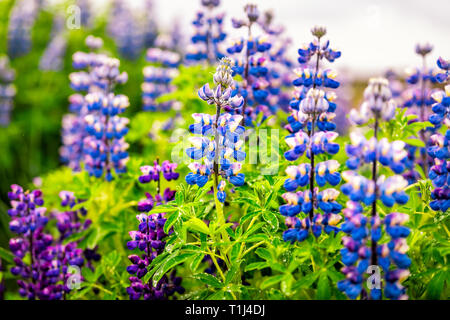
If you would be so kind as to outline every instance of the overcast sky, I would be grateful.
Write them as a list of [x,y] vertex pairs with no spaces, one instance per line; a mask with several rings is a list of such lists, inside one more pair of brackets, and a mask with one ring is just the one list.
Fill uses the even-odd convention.
[[[442,0],[425,1],[417,0],[399,0],[395,1],[383,0],[338,0],[253,0],[261,10],[272,8],[275,13],[275,22],[285,25],[287,34],[293,39],[292,55],[296,55],[296,49],[300,44],[311,41],[310,28],[316,24],[325,25],[329,31],[327,35],[331,42],[332,46],[342,51],[342,56],[336,64],[337,68],[348,67],[357,74],[368,73],[375,75],[380,74],[386,69],[392,67],[401,70],[408,66],[413,66],[421,62],[414,51],[414,47],[417,42],[428,42],[434,45],[434,50],[431,55],[429,64],[434,64],[439,55],[450,59],[450,20],[449,16],[450,8],[450,0]],[[190,33],[190,23],[196,11],[200,6],[200,0],[155,0],[156,13],[161,27],[168,27],[177,18]],[[243,6],[250,1],[244,0],[222,0],[219,8],[227,13],[227,32],[231,36],[237,32],[231,28],[230,21],[231,17],[241,17]]]

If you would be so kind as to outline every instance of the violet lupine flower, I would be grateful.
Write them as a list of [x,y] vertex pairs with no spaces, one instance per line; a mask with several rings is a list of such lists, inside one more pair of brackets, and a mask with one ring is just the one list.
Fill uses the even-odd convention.
[[[87,134],[86,130],[85,117],[89,112],[86,105],[84,95],[80,93],[76,93],[69,96],[69,113],[63,116],[62,123],[62,141],[63,145],[60,149],[60,155],[61,161],[75,171],[81,170],[81,164],[83,161],[83,141]],[[102,55],[96,53],[95,51],[99,49],[103,46],[103,39],[92,36],[88,36],[85,40],[85,42],[91,52],[76,52],[73,56],[73,67],[78,70],[86,69],[86,71],[73,72],[69,76],[71,83],[71,88],[78,92],[86,91],[87,92],[95,92],[101,89],[95,85],[90,73],[95,66],[98,66]]]
[[86,217],[87,212],[83,207],[78,210],[71,210],[77,203],[81,203],[82,201],[76,199],[73,192],[67,191],[61,191],[59,195],[61,199],[61,206],[68,209],[67,211],[59,212],[55,214],[56,224],[58,230],[60,234],[60,241],[76,233],[78,233],[88,228],[91,224],[91,220],[87,219],[82,220],[82,218]]
[[[213,77],[215,84],[218,86],[213,90],[206,83],[198,92],[200,98],[211,105],[215,105],[216,109],[216,115],[202,114],[193,114],[195,123],[189,126],[189,131],[197,136],[192,137],[189,139],[193,146],[186,149],[186,153],[190,158],[202,162],[195,162],[188,164],[191,171],[185,178],[188,184],[203,187],[212,175],[214,176],[214,183],[218,190],[217,197],[219,201],[223,203],[226,199],[225,188],[227,180],[235,186],[242,186],[245,182],[245,177],[243,173],[240,173],[242,165],[239,163],[245,159],[246,154],[242,149],[243,141],[241,139],[246,129],[240,125],[243,116],[237,115],[232,115],[229,113],[221,114],[221,110],[226,106],[237,108],[243,105],[243,97],[231,97],[231,86],[233,82],[231,67],[232,61],[227,58],[223,58]],[[219,183],[218,179],[219,175],[222,179]]]
[[220,5],[220,0],[202,1],[201,4],[203,8],[196,13],[196,16],[192,23],[194,31],[191,37],[191,43],[187,48],[187,52],[185,57],[188,62],[197,62],[206,61],[212,63],[225,56],[221,47],[221,43],[225,40],[226,36],[223,25],[225,14],[223,13],[217,13],[215,9]]
[[[427,54],[428,56],[434,47],[429,44],[418,44],[415,49],[416,53],[421,56],[422,62],[422,66],[417,68],[410,68],[406,70],[406,80],[408,87],[403,93],[402,98],[404,107],[408,108],[408,113],[417,115],[417,119],[410,120],[412,122],[426,122],[431,113],[431,107],[434,102],[432,95],[435,90],[432,88],[437,84],[439,78],[437,68],[430,68],[426,67],[426,62]],[[405,175],[412,184],[420,178],[420,174],[415,169],[415,165],[418,164],[422,167],[427,177],[428,169],[433,165],[431,159],[427,156],[426,147],[422,147],[408,146],[407,150],[409,154],[410,162],[407,173]],[[419,137],[427,147],[430,136],[435,133],[433,127],[428,127],[419,131]]]
[[[10,230],[19,236],[10,240],[9,245],[14,257],[15,266],[11,268],[11,273],[21,278],[18,282],[20,295],[29,299],[56,300],[64,298],[64,294],[70,291],[67,285],[68,273],[68,266],[82,266],[84,262],[82,255],[82,250],[77,248],[75,243],[70,243],[66,245],[55,244],[52,236],[44,232],[44,228],[49,220],[45,214],[46,210],[43,206],[42,192],[38,190],[24,192],[20,186],[12,185],[11,190],[8,194],[12,207],[7,211],[11,218]],[[23,259],[28,254],[31,262],[27,263]]]
[[0,59],[0,127],[5,127],[9,125],[11,116],[11,112],[13,107],[13,99],[16,94],[16,89],[13,83],[15,79],[15,71],[10,66],[9,60],[7,56],[1,56]]
[[172,92],[176,89],[171,83],[174,78],[178,76],[179,73],[177,67],[179,65],[181,57],[178,53],[173,51],[172,43],[169,39],[162,41],[163,37],[159,36],[157,39],[155,44],[162,48],[151,48],[147,50],[146,59],[154,65],[144,67],[143,71],[144,77],[144,82],[142,86],[143,95],[142,93],[143,111],[166,111],[172,107],[174,101],[169,101],[161,103],[157,103],[156,100],[161,95]]
[[[390,283],[383,290],[371,287],[369,295],[370,299],[380,299],[384,296],[390,299],[401,299],[406,298],[404,289],[400,284],[404,277],[411,262],[406,255],[405,247],[398,247],[396,243],[406,242],[397,238],[406,238],[410,230],[403,226],[404,220],[403,214],[397,213],[388,215],[382,221],[377,213],[377,200],[390,209],[396,204],[402,205],[406,204],[409,198],[405,191],[408,183],[401,175],[383,176],[377,177],[377,163],[390,168],[396,174],[402,173],[406,168],[408,157],[404,141],[395,141],[391,143],[385,138],[378,140],[377,136],[380,120],[388,121],[394,117],[396,106],[389,88],[389,82],[384,78],[371,79],[364,95],[365,100],[359,111],[353,110],[349,118],[356,124],[366,124],[370,118],[374,119],[374,136],[369,139],[355,132],[350,133],[350,144],[346,146],[346,152],[349,158],[346,164],[350,171],[341,172],[345,182],[341,187],[342,193],[348,196],[349,200],[344,211],[345,222],[341,226],[341,230],[348,235],[342,238],[344,247],[341,251],[345,279],[338,283],[338,289],[344,292],[349,298],[354,299],[361,295],[365,296],[366,290],[363,286],[366,272],[370,265],[379,265],[384,269],[386,281]],[[364,164],[372,164],[372,175],[370,179],[361,175],[356,171]],[[393,240],[387,244],[379,244],[383,231],[383,224],[386,232]],[[395,271],[388,269],[392,261],[402,271]],[[371,206],[371,218],[367,217],[364,212],[364,208]],[[402,228],[396,228],[400,223]]]
[[127,125],[130,119],[118,116],[129,106],[129,101],[127,96],[114,94],[113,89],[116,84],[122,84],[127,81],[127,73],[119,73],[119,67],[120,63],[118,59],[106,57],[101,57],[96,65],[90,74],[94,84],[103,90],[88,93],[85,97],[85,103],[87,107],[88,113],[84,118],[85,122],[87,135],[83,140],[83,148],[85,169],[92,175],[98,178],[105,176],[106,181],[110,181],[114,178],[112,174],[113,170],[118,176],[126,171],[126,164],[129,158],[127,150],[129,146],[125,141],[124,137],[128,132]]
[[[340,84],[335,80],[336,74],[328,70],[322,71],[319,64],[320,61],[332,55],[336,58],[341,55],[329,49],[329,41],[321,47],[320,40],[326,31],[323,27],[316,27],[311,30],[316,39],[305,50],[299,49],[300,59],[306,61],[312,59],[316,55],[316,69],[312,70],[306,68],[295,70],[298,78],[294,80],[294,85],[300,86],[303,93],[294,97],[291,102],[292,113],[288,118],[289,123],[288,130],[292,133],[284,138],[290,149],[284,155],[288,161],[295,161],[305,155],[309,161],[290,166],[286,170],[287,177],[284,186],[287,192],[282,196],[286,203],[280,207],[280,213],[285,216],[290,217],[287,221],[288,230],[283,233],[283,240],[292,242],[305,240],[311,232],[315,237],[319,237],[324,230],[327,234],[339,231],[338,224],[341,219],[339,213],[343,207],[336,201],[340,192],[332,188],[322,190],[318,189],[327,185],[335,186],[339,184],[341,180],[339,169],[340,165],[338,161],[332,160],[317,162],[323,154],[334,155],[339,151],[339,145],[333,141],[339,136],[333,130],[337,127],[331,122],[337,105],[333,103],[335,95],[332,91],[325,92],[324,88],[337,88]],[[297,191],[297,189],[306,187],[304,191]],[[292,217],[300,216],[292,222]]]
[[156,160],[153,166],[144,166],[140,168],[143,174],[139,177],[139,181],[144,184],[153,181],[157,181],[157,191],[155,197],[146,192],[146,198],[138,202],[138,211],[142,212],[136,216],[139,222],[139,230],[130,232],[131,241],[126,244],[129,250],[139,250],[140,254],[133,254],[128,257],[132,264],[127,267],[128,274],[133,275],[129,278],[131,285],[127,288],[127,292],[131,300],[138,300],[142,298],[145,300],[156,300],[167,299],[176,292],[183,293],[184,289],[181,285],[181,277],[175,277],[174,273],[169,276],[165,274],[157,285],[153,287],[151,279],[148,283],[144,283],[142,279],[147,272],[147,268],[154,259],[165,250],[165,239],[168,235],[164,231],[165,217],[165,213],[161,213],[148,215],[154,205],[160,205],[173,200],[175,196],[175,191],[167,187],[162,196],[160,193],[160,173],[163,171],[164,178],[168,181],[178,178],[178,174],[174,171],[177,165],[166,161],[160,166]]
[[[428,155],[433,159],[433,164],[430,168],[429,172],[429,176],[435,188],[431,194],[432,201],[430,202],[430,206],[433,210],[445,212],[450,208],[450,153],[449,145],[450,137],[450,84],[447,84],[444,91],[435,92],[432,96],[435,103],[432,106],[433,114],[429,116],[429,121],[436,127],[436,133],[431,136],[427,150]],[[439,81],[448,82],[448,62],[439,57],[438,64],[439,68],[444,71],[439,78]],[[446,130],[444,135],[437,130],[442,127]]]
[[120,56],[130,60],[136,60],[141,54],[144,47],[144,41],[151,39],[154,35],[155,31],[153,25],[148,30],[153,36],[149,38],[145,33],[146,29],[145,28],[150,26],[143,23],[149,18],[143,14],[149,13],[145,11],[139,12],[137,10],[133,10],[127,1],[121,0],[115,0],[113,3],[113,7],[108,22],[107,28],[108,32],[115,42]]
[[7,40],[7,46],[8,56],[12,59],[19,57],[26,54],[30,51],[32,46],[31,35],[31,30],[35,22],[42,5],[40,0],[21,0],[16,2],[11,12],[9,20]]

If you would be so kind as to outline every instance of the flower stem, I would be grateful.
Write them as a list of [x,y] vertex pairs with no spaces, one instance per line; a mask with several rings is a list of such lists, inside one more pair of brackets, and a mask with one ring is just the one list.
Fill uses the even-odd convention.
[[[310,184],[311,202],[312,206],[309,215],[311,221],[314,217],[314,210],[315,198],[314,189],[315,167],[315,161],[314,154],[311,147],[312,141],[315,131],[315,127],[316,113],[314,109],[311,121],[311,129],[309,133],[310,139],[310,143],[309,147],[310,151],[310,161],[311,169],[309,186]],[[317,55],[316,60],[315,71],[313,81],[313,89],[317,88],[316,87],[316,82],[317,74],[319,70],[320,54],[320,38],[318,38],[318,50],[316,54]]]
[[[373,162],[372,171],[372,180],[374,184],[374,187],[375,199],[372,205],[372,218],[375,218],[377,215],[377,210],[376,206],[378,189],[377,184],[377,154],[375,154],[375,158]],[[377,265],[377,252],[376,254],[377,245],[376,241],[372,240],[371,245],[371,264],[373,265]],[[378,121],[378,117],[375,117],[374,134],[374,136],[377,142]],[[377,151],[375,148],[375,153],[377,153]]]
[[[421,96],[419,108],[420,108],[420,119],[421,123],[426,121],[425,116],[425,106],[426,108],[425,101],[425,89],[426,84],[424,78],[423,80],[423,76],[426,71],[426,61],[425,56],[423,56],[423,60],[422,71],[420,75]],[[425,175],[425,178],[428,178],[428,169],[427,156],[426,152],[421,152],[423,151],[419,149],[420,151],[422,163],[422,167]],[[424,129],[420,129],[420,136],[421,140],[424,142],[425,146],[427,141],[426,137],[426,134]]]

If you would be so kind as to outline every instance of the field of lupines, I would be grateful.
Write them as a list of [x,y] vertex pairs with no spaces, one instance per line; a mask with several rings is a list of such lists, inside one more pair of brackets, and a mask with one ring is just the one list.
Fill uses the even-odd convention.
[[[0,1],[0,184],[0,299],[59,300],[154,300],[177,299],[205,300],[390,299],[449,299],[450,295],[450,107],[449,60],[429,44],[419,44],[410,52],[424,62],[403,73],[385,70],[357,82],[333,69],[333,65],[346,51],[334,49],[335,41],[329,38],[325,26],[311,26],[310,35],[291,58],[287,49],[293,45],[273,11],[248,3],[238,17],[227,16],[225,0],[197,0],[198,12],[192,19],[192,29],[185,30],[175,23],[170,31],[159,30],[151,0],[145,0],[145,10],[132,11],[123,0],[112,1],[105,16],[95,16],[89,0],[63,1],[53,5],[39,0]],[[227,30],[225,21],[230,19],[232,28]]]

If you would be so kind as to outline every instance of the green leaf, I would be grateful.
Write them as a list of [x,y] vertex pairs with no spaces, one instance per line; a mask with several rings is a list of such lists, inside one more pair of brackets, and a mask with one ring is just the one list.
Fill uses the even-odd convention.
[[278,275],[270,277],[264,280],[261,284],[260,288],[263,290],[271,286],[275,285],[284,279],[285,275],[283,274],[279,275]]
[[149,214],[160,213],[165,213],[172,212],[178,210],[178,208],[172,205],[158,205],[160,206],[155,206],[150,212]]
[[157,284],[164,274],[168,273],[169,271],[177,265],[182,263],[196,254],[195,252],[190,252],[188,253],[182,253],[176,256],[170,257],[166,260],[164,264],[154,273],[153,278],[153,284],[156,288]]
[[258,256],[267,261],[272,260],[272,257],[270,251],[266,249],[262,248],[258,248],[255,252]]
[[260,270],[264,268],[269,267],[269,264],[266,262],[255,262],[250,264],[245,267],[245,271]]
[[316,295],[316,299],[321,300],[329,300],[331,296],[331,290],[329,281],[326,273],[322,273],[319,278],[317,290]]
[[184,200],[184,196],[183,192],[178,192],[180,191],[176,192],[175,197],[175,201],[177,205],[177,206],[181,206],[183,204]]
[[1,258],[6,261],[10,263],[13,263],[14,255],[9,251],[1,247],[0,248],[0,258]]
[[203,253],[200,253],[194,258],[190,264],[190,271],[194,273],[198,268],[200,264],[203,260],[205,256]]
[[301,278],[293,285],[293,289],[296,290],[302,288],[308,288],[312,286],[312,285],[320,275],[320,273],[314,272],[312,272]]
[[220,282],[217,278],[209,274],[205,273],[201,273],[193,276],[193,278],[194,278],[201,281],[203,283],[215,288],[220,288],[224,287],[224,284]]
[[179,212],[175,212],[167,216],[167,219],[164,225],[164,227],[163,229],[166,234],[169,234],[170,229],[176,222],[179,216]]
[[410,138],[411,139],[406,139],[403,141],[409,145],[417,147],[425,147],[425,143],[421,140],[420,139],[416,139]]
[[279,222],[276,215],[272,212],[268,211],[264,211],[263,216],[264,220],[269,223],[273,230],[274,228],[275,232],[277,230],[279,226]]
[[184,224],[187,228],[192,230],[201,232],[207,234],[211,233],[210,232],[208,226],[201,220],[195,217],[193,217],[184,223]]
[[446,278],[446,273],[443,271],[439,271],[434,275],[427,288],[426,295],[427,299],[434,300],[439,300],[441,296]]

